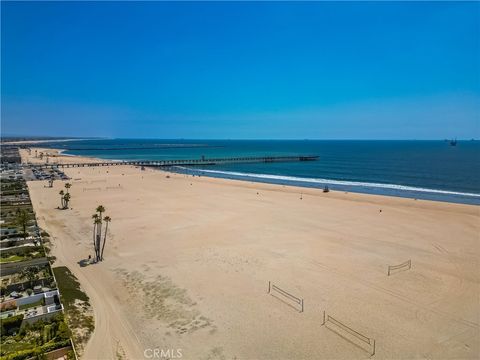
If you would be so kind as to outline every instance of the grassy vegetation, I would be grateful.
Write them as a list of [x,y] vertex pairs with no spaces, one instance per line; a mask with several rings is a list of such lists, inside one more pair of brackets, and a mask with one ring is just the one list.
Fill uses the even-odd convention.
[[21,314],[22,315],[18,315],[1,319],[0,320],[0,335],[2,339],[6,336],[13,334],[14,334],[19,331],[24,316]]
[[32,259],[44,257],[45,256],[45,252],[43,248],[44,247],[35,247],[25,250],[21,250],[16,253],[9,256],[8,255],[0,257],[0,263],[6,263],[11,262],[24,261]]
[[31,325],[26,324],[20,328],[19,321],[9,319],[9,324],[3,319],[2,326],[0,356],[0,360],[18,360],[34,358],[41,358],[41,355],[50,351],[70,345],[70,332],[65,322],[62,314],[59,314],[49,320],[43,321],[41,320]]
[[15,262],[22,261],[26,258],[24,256],[12,255],[11,256],[5,257],[0,257],[0,263],[4,263]]
[[94,329],[94,320],[92,314],[88,296],[80,289],[80,284],[75,276],[70,271],[66,266],[52,268],[57,281],[57,285],[61,295],[61,301],[64,306],[67,322],[72,332],[72,337],[78,352],[80,353],[85,345]]

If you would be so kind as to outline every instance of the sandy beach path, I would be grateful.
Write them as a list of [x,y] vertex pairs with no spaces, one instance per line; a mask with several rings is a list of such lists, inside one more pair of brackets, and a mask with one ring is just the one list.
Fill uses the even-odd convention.
[[[142,353],[141,346],[131,326],[122,310],[122,301],[125,297],[120,286],[115,286],[115,280],[111,278],[110,272],[101,266],[89,266],[81,267],[78,262],[88,256],[89,250],[84,246],[78,246],[85,243],[86,232],[71,231],[68,229],[78,229],[69,217],[62,218],[63,213],[59,210],[42,209],[38,224],[51,233],[54,246],[52,253],[56,258],[54,266],[67,266],[78,279],[82,287],[89,297],[94,312],[95,326],[94,333],[87,345],[83,357],[85,359],[115,359],[122,358],[129,359],[140,358]],[[44,205],[40,199],[38,205]]]

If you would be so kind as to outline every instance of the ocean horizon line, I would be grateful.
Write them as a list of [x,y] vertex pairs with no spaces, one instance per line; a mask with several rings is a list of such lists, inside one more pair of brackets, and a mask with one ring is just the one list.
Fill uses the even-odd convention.
[[426,139],[408,138],[395,139],[367,138],[230,138],[188,137],[126,137],[96,136],[74,137],[76,136],[58,136],[24,135],[3,135],[1,137],[2,141],[9,139],[22,138],[28,141],[27,139],[31,139],[31,141],[42,140],[47,140],[51,142],[64,141],[99,140],[157,140],[162,141],[166,140],[183,141],[256,141],[393,141],[430,141],[434,142],[438,141],[455,140],[460,142],[480,141],[480,138],[475,137],[463,138],[450,137]]

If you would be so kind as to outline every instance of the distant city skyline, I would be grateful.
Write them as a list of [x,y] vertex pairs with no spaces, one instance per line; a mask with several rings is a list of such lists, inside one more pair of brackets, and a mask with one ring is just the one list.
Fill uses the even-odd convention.
[[31,136],[191,139],[408,139],[480,138],[480,2],[260,2],[1,2],[1,27],[1,99],[2,135]]

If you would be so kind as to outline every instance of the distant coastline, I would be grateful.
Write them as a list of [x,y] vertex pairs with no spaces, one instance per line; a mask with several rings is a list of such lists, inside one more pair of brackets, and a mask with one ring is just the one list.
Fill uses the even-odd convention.
[[17,140],[22,137],[2,137],[1,144],[10,145],[20,145],[37,144],[54,143],[61,142],[80,141],[95,140],[99,140],[99,138],[38,138],[34,138],[30,140],[26,138],[22,138],[22,140]]

